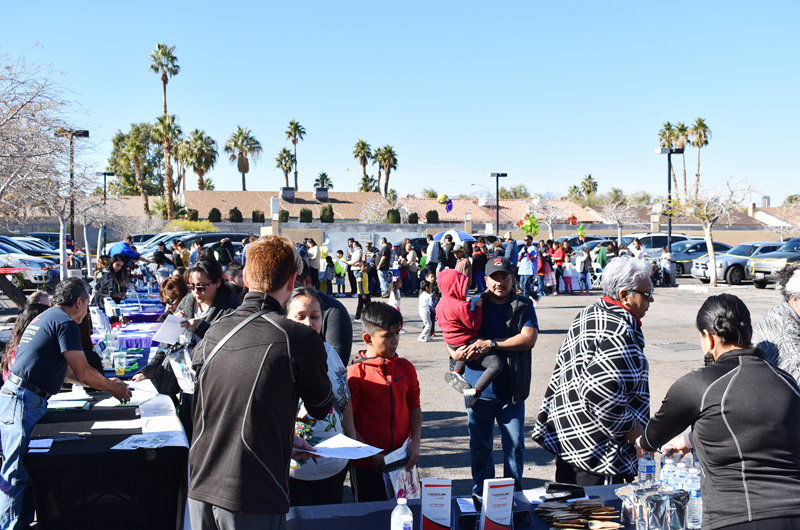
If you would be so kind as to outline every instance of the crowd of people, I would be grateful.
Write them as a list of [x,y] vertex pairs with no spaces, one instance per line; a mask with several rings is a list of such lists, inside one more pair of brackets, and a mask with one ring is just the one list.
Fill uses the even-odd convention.
[[[132,377],[136,381],[151,379],[160,392],[172,395],[190,443],[189,510],[194,528],[284,528],[289,506],[341,503],[347,473],[357,502],[385,500],[383,456],[407,445],[406,470],[419,462],[423,420],[419,380],[413,363],[398,354],[405,320],[399,304],[404,295],[417,294],[422,331],[416,340],[430,342],[438,323],[450,364],[443,379],[465,398],[474,496],[481,496],[485,479],[494,478],[494,425],[500,429],[504,473],[521,490],[525,456],[525,402],[531,391],[533,352],[540,330],[535,308],[538,297],[572,291],[589,292],[588,265],[602,262],[602,298],[582,309],[560,347],[531,438],[555,456],[557,481],[587,486],[633,480],[643,451],[695,452],[703,470],[704,528],[787,528],[800,523],[800,509],[781,499],[800,490],[800,345],[800,267],[789,265],[782,272],[777,286],[785,299],[753,329],[746,305],[733,295],[710,296],[697,315],[697,327],[707,364],[676,381],[656,415],[651,419],[648,364],[641,324],[654,298],[651,265],[639,255],[603,245],[595,255],[574,252],[569,245],[524,239],[521,246],[507,232],[505,245],[478,240],[471,245],[430,237],[419,257],[407,241],[395,252],[384,237],[378,249],[350,238],[347,250],[327,256],[312,238],[296,245],[282,235],[248,239],[239,265],[223,239],[217,248],[176,246],[158,251],[147,264],[127,241],[99,264],[92,293],[79,279],[64,280],[51,298],[32,299],[21,314],[0,362],[5,380],[0,394],[0,431],[3,453],[0,526],[12,528],[32,522],[34,506],[20,454],[46,407],[46,400],[67,380],[110,392],[123,403],[131,397],[124,382],[104,377],[91,344],[88,305],[124,299],[135,276],[156,283],[165,313],[184,318],[185,340],[180,344],[161,344],[153,358]],[[381,454],[355,461],[315,458],[313,446],[340,433],[381,449]],[[197,381],[193,395],[182,392],[163,361],[177,347],[189,347]],[[336,295],[345,295],[344,278],[358,301],[353,318]],[[352,356],[353,322],[360,323],[363,348]],[[753,390],[770,388],[769,400],[752,399]]]

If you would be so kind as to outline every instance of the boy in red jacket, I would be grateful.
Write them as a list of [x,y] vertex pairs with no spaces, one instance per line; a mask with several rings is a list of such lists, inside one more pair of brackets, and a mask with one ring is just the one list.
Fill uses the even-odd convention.
[[[464,274],[452,269],[444,269],[437,277],[442,297],[436,308],[437,320],[442,331],[445,343],[453,350],[473,342],[478,336],[482,320],[482,307],[483,297],[476,300],[473,311],[467,296],[469,280]],[[502,371],[502,364],[498,355],[490,353],[482,357],[479,362],[486,368],[474,388],[463,377],[466,361],[456,361],[453,371],[445,373],[445,381],[464,395],[466,406],[471,408],[481,394]]]
[[412,363],[396,354],[403,319],[399,311],[385,303],[373,302],[367,305],[362,313],[363,339],[367,346],[365,351],[359,352],[348,369],[348,384],[351,394],[351,403],[358,440],[383,450],[381,454],[352,462],[351,476],[356,502],[367,502],[388,500],[382,474],[378,468],[385,463],[383,456],[401,447],[409,437],[407,470],[411,470],[419,459],[422,418],[420,403],[420,389],[416,371]]

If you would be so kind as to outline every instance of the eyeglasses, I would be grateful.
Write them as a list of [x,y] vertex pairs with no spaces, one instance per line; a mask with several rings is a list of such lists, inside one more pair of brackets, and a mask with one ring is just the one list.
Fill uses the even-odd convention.
[[187,285],[188,289],[194,292],[201,293],[203,293],[206,289],[212,283],[208,283],[204,284],[199,284],[195,285],[193,284],[189,284]]
[[648,299],[653,298],[654,293],[654,289],[650,290],[651,291],[645,292],[641,291],[632,289],[631,292],[639,293],[643,296]]
[[170,298],[163,301],[164,305],[171,305],[175,303],[176,299],[177,298]]

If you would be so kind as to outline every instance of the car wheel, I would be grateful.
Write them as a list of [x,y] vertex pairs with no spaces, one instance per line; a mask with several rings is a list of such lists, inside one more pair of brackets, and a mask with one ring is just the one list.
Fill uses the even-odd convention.
[[676,273],[676,277],[678,277],[682,276],[684,272],[684,268],[682,263],[676,263],[676,269],[675,267]]
[[754,280],[754,286],[758,289],[763,289],[767,286],[768,282],[764,281],[762,281]]
[[700,278],[701,283],[705,284],[709,284],[710,283],[710,279],[706,278]]
[[744,270],[739,266],[734,266],[729,269],[726,275],[726,279],[729,285],[739,285],[743,281],[744,277]]

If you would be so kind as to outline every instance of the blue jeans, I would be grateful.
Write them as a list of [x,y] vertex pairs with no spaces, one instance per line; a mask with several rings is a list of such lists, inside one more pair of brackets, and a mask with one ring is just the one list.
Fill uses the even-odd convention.
[[478,293],[483,293],[486,289],[485,276],[485,272],[483,273],[475,273],[475,277],[476,289]]
[[540,296],[545,296],[547,295],[547,291],[545,283],[545,276],[541,276],[537,275],[536,277],[538,288],[538,292]]
[[492,455],[493,447],[493,430],[495,421],[500,429],[504,466],[503,477],[513,477],[515,481],[515,490],[522,491],[521,481],[524,467],[524,418],[525,414],[524,403],[513,405],[510,398],[502,400],[496,399],[479,399],[468,411],[468,426],[470,437],[471,469],[474,482],[473,492],[481,495],[484,480],[495,478],[495,469]]
[[384,271],[378,270],[378,278],[380,283],[380,287],[381,295],[383,296],[387,295],[389,285],[392,279],[392,273],[388,270]]
[[520,285],[523,297],[533,297],[538,300],[538,296],[534,288],[534,275],[520,275]]
[[0,528],[7,529],[26,528],[34,519],[35,504],[28,475],[21,462],[22,455],[29,442],[31,433],[35,425],[47,411],[47,400],[6,380],[0,393],[0,438],[4,459],[0,473]]

